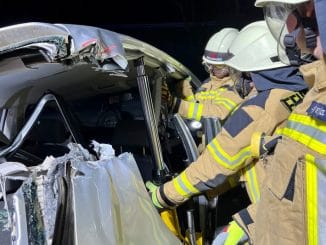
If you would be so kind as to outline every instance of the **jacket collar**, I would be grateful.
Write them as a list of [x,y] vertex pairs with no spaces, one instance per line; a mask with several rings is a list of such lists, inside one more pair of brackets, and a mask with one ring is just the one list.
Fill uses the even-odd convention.
[[211,82],[215,82],[219,84],[224,85],[230,82],[231,78],[230,76],[227,76],[221,79],[217,78],[214,76],[210,76],[210,78]]
[[326,87],[326,58],[324,55],[324,59],[318,60],[309,64],[303,65],[300,68],[300,70],[303,75],[305,80],[311,89],[311,87],[313,87],[318,88],[316,89],[320,90]]

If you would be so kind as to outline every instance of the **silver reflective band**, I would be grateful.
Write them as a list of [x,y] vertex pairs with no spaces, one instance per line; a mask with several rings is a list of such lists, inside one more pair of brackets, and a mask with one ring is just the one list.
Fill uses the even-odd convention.
[[226,52],[227,53],[219,52],[214,52],[206,50],[204,52],[205,59],[206,57],[208,60],[217,61],[225,61],[233,57],[234,55],[232,53]]
[[291,129],[295,130],[299,132],[307,135],[315,139],[324,144],[326,144],[326,133],[322,131],[321,131],[316,128],[296,122],[292,121],[288,121],[287,127]]

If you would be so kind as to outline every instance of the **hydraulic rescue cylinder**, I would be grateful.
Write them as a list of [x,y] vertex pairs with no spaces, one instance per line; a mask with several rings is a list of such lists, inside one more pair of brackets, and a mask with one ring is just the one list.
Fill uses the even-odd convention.
[[[168,171],[164,164],[161,150],[161,146],[157,130],[158,126],[156,120],[153,103],[151,96],[150,86],[148,77],[145,72],[145,69],[143,57],[139,57],[134,63],[137,73],[137,79],[141,100],[143,110],[146,122],[146,124],[150,140],[152,152],[156,167],[156,170],[153,174],[153,179],[156,185],[161,185],[170,178]],[[164,222],[171,232],[173,232],[179,239],[184,240],[181,234],[180,228],[177,215],[176,210],[168,210],[161,212],[161,217]]]
[[[167,170],[164,164],[161,149],[161,145],[159,139],[158,132],[157,128],[158,128],[154,111],[153,102],[152,100],[148,76],[146,75],[143,57],[141,57],[134,61],[134,64],[136,68],[137,74],[137,79],[140,96],[143,110],[146,122],[146,126],[148,131],[151,148],[156,166],[156,171],[154,178],[158,178],[153,181],[158,182],[163,181],[167,174]],[[161,184],[160,182],[156,184]]]

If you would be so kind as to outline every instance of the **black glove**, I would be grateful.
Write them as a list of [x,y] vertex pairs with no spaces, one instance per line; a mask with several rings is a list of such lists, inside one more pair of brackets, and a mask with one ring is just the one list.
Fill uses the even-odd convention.
[[245,98],[250,92],[252,88],[252,84],[251,86],[252,81],[249,79],[243,77],[239,77],[241,78],[235,82],[235,88],[237,92],[241,98]]

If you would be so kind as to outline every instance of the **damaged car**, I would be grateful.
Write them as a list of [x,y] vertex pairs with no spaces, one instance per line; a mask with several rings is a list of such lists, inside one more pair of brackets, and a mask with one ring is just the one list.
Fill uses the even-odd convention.
[[188,69],[175,59],[151,45],[125,35],[94,27],[68,24],[25,23],[6,27],[0,29],[0,223],[0,244],[209,244],[216,231],[217,198],[209,200],[203,195],[195,197],[188,203],[173,211],[164,211],[160,215],[152,205],[144,184],[148,179],[160,184],[170,179],[198,157],[196,137],[199,133],[205,134],[207,140],[212,139],[219,130],[217,119],[205,118],[198,124],[183,119],[170,111],[161,101],[162,84],[167,83],[171,86],[190,76],[195,90],[201,85],[199,79]]

